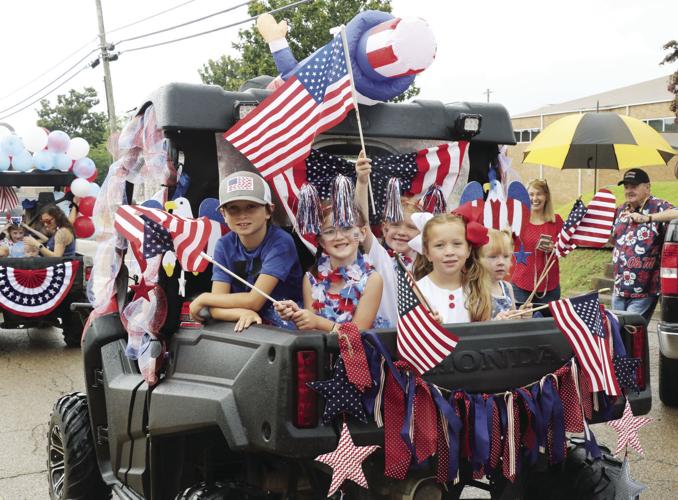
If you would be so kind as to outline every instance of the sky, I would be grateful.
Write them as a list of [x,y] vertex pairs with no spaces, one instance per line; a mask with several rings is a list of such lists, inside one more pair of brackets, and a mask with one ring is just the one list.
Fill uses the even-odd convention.
[[[393,0],[393,14],[400,17],[419,16],[428,21],[436,38],[438,49],[434,63],[416,79],[421,91],[419,98],[451,101],[486,101],[485,89],[491,89],[490,101],[502,103],[511,115],[670,74],[677,66],[659,66],[665,54],[661,45],[678,36],[674,20],[678,11],[675,0],[575,0],[555,2],[548,0],[462,2],[450,0]],[[0,121],[9,123],[20,133],[36,123],[38,103],[30,103],[55,88],[47,98],[54,104],[56,96],[73,88],[96,87],[102,102],[98,109],[106,111],[102,66],[85,69],[60,87],[57,82],[40,90],[72,66],[76,66],[64,79],[96,57],[98,31],[95,0],[71,0],[64,2],[21,0],[3,12],[3,27],[0,31],[0,63],[3,68],[0,83]],[[245,7],[169,32],[132,41],[123,40],[195,19],[237,5],[242,0],[101,0],[108,39],[122,54],[111,66],[116,113],[120,115],[134,108],[159,86],[172,82],[201,83],[197,70],[209,59],[217,59],[223,54],[237,55],[231,47],[239,28],[231,28],[181,42],[129,53],[125,50],[222,26],[248,18]],[[123,29],[117,29],[175,6],[171,11]]]

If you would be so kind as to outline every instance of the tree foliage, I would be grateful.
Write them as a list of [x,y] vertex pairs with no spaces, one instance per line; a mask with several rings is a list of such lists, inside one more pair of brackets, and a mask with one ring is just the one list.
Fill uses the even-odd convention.
[[[289,27],[287,38],[292,53],[300,61],[330,41],[330,28],[348,23],[358,12],[366,10],[379,10],[391,13],[391,0],[315,0],[274,16],[277,20],[286,19]],[[217,60],[209,60],[197,71],[204,83],[218,85],[228,90],[236,90],[247,80],[260,75],[276,75],[278,72],[268,46],[254,26],[239,31],[238,40],[231,45],[239,52],[241,57],[223,56]],[[290,4],[292,0],[267,0],[252,2],[247,9],[251,17]],[[411,98],[420,92],[416,85],[412,85],[407,92],[395,100],[399,101]]]
[[56,105],[52,106],[48,100],[44,99],[40,101],[40,107],[37,112],[39,118],[37,124],[50,130],[61,130],[65,132],[71,137],[81,137],[88,141],[91,147],[103,143],[107,132],[107,113],[93,111],[93,107],[100,103],[95,89],[87,86],[82,92],[72,89],[66,94],[57,95]]
[[[678,67],[669,78],[669,84],[667,88],[668,91],[674,94],[674,99],[670,106],[671,111],[677,116],[675,121],[678,125]],[[669,51],[669,52],[660,64],[670,64],[678,61],[678,42],[675,40],[671,40],[664,45],[662,49]]]

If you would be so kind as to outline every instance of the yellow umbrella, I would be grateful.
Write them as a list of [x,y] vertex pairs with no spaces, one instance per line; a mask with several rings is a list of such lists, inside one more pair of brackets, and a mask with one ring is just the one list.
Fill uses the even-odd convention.
[[600,169],[624,169],[657,165],[664,165],[677,153],[659,133],[638,119],[609,112],[603,113],[589,113],[567,116],[558,120],[544,129],[526,149],[524,154],[523,163],[535,163],[565,169],[585,168]]

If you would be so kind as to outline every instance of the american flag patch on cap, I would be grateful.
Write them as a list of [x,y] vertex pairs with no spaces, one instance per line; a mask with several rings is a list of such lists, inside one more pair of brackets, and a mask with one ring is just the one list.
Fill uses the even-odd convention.
[[251,177],[242,176],[238,176],[233,178],[228,181],[227,186],[227,193],[230,193],[234,191],[254,191],[254,183]]

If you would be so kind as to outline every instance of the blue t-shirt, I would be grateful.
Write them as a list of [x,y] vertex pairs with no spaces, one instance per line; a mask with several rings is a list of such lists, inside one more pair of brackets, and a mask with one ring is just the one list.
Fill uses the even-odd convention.
[[[302,272],[293,238],[289,233],[274,225],[270,225],[261,244],[255,249],[250,251],[245,248],[235,232],[230,232],[224,236],[217,242],[214,252],[214,259],[253,285],[261,273],[277,278],[279,282],[270,294],[276,300],[290,299],[302,304]],[[250,292],[250,289],[214,265],[212,280],[230,283],[232,293]],[[277,324],[275,311],[269,300],[259,312],[263,320]]]

